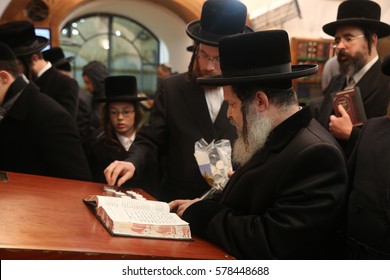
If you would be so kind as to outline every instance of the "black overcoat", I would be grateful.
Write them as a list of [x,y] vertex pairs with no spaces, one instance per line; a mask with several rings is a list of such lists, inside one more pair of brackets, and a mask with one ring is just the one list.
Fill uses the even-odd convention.
[[311,118],[310,110],[306,107],[283,122],[272,131],[265,146],[259,151],[244,165],[235,172],[226,186],[219,200],[204,200],[193,204],[184,211],[183,218],[188,221],[194,234],[198,234],[214,242],[238,259],[307,259],[340,258],[342,249],[343,236],[339,232],[345,207],[345,201],[348,179],[345,157],[341,149],[333,137],[315,120]]
[[348,221],[349,258],[360,259],[390,259],[390,169],[390,120],[386,117],[378,117],[368,121],[361,131],[360,136],[355,149],[349,161],[353,186],[349,204]]
[[[40,92],[38,88],[34,83],[30,82],[22,91],[18,99],[17,99],[0,124],[0,170],[57,177],[90,181],[91,176],[87,160],[82,147],[78,129],[74,121],[64,108],[51,98]],[[24,83],[20,76],[17,80],[17,84]]]

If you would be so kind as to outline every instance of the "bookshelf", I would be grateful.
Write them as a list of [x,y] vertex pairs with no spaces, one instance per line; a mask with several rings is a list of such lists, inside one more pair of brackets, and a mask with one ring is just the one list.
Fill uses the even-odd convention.
[[315,74],[310,76],[297,79],[293,81],[293,86],[297,93],[299,102],[306,103],[311,99],[322,96],[321,81],[322,70],[325,63],[333,54],[333,49],[331,46],[332,40],[328,39],[299,38],[298,38],[291,38],[291,54],[292,64],[318,64],[318,72]]

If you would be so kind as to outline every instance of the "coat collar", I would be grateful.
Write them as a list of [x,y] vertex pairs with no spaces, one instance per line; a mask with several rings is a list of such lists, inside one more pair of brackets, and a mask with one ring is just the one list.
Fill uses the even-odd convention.
[[302,109],[284,121],[272,130],[264,147],[260,150],[243,166],[237,169],[229,181],[224,190],[223,197],[226,197],[232,187],[235,183],[246,171],[263,164],[267,159],[269,153],[277,154],[278,153],[289,144],[291,140],[302,128],[307,127],[312,119],[310,108],[307,106]]

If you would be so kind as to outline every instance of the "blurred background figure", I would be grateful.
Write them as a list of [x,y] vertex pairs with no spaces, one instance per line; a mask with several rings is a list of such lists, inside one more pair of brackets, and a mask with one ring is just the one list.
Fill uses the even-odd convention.
[[326,89],[332,78],[332,77],[337,75],[340,74],[340,67],[339,63],[337,59],[337,55],[334,55],[334,56],[327,60],[324,65],[323,71],[321,77],[321,86],[323,91]]
[[171,65],[169,64],[159,64],[157,68],[157,76],[159,80],[161,80],[172,75],[173,74]]
[[106,66],[102,62],[98,61],[91,61],[83,67],[82,77],[85,85],[86,90],[92,94],[91,107],[91,111],[88,131],[87,136],[87,141],[96,138],[102,130],[100,118],[102,103],[96,102],[96,98],[97,99],[105,97],[104,87],[104,83],[105,79],[109,74]]
[[[88,137],[91,115],[92,98],[92,94],[85,89],[79,86],[78,97],[78,103],[76,115],[76,122],[78,126],[81,137],[83,141]],[[42,52],[44,59],[51,62],[53,66],[61,73],[73,79],[72,68],[70,63],[75,57],[65,57],[63,50],[59,47],[54,47]]]

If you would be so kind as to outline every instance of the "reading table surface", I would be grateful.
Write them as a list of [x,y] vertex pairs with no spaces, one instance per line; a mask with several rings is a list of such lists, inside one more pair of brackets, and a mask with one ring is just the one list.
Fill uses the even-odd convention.
[[[0,259],[119,259],[234,259],[221,249],[210,243],[194,236],[192,241],[168,240],[111,236],[89,207],[81,200],[90,195],[105,195],[102,189],[103,184],[72,180],[7,172],[9,182],[0,182],[0,217],[1,221],[0,240]],[[148,194],[140,190],[135,190],[147,198],[151,198]]]

